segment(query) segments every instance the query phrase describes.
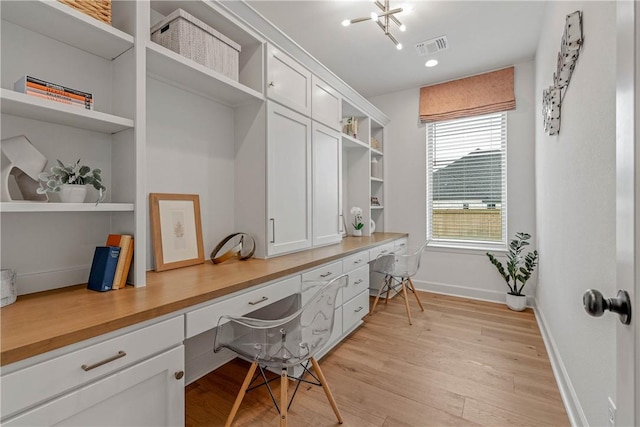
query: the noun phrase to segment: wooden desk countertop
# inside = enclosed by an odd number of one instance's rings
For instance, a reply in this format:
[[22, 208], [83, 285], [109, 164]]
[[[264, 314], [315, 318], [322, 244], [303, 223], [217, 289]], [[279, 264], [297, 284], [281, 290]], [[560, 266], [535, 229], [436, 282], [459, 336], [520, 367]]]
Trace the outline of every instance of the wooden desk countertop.
[[3, 307], [0, 311], [0, 365], [5, 365], [72, 344], [186, 308], [260, 284], [293, 274], [406, 236], [406, 233], [375, 233], [368, 237], [346, 237], [341, 243], [268, 259], [252, 259], [245, 261], [231, 261], [213, 266], [209, 260], [205, 264], [162, 272], [147, 272], [147, 286], [137, 288], [130, 286], [119, 290], [101, 293], [87, 290], [85, 284], [20, 296], [14, 304]]

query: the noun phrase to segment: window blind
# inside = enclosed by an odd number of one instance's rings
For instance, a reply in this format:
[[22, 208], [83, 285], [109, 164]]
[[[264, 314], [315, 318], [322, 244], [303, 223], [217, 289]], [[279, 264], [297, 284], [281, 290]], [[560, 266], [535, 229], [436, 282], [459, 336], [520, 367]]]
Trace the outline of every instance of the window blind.
[[506, 111], [481, 116], [431, 123], [427, 123], [427, 237], [430, 241], [483, 242], [504, 243], [506, 239], [506, 152], [507, 132]]

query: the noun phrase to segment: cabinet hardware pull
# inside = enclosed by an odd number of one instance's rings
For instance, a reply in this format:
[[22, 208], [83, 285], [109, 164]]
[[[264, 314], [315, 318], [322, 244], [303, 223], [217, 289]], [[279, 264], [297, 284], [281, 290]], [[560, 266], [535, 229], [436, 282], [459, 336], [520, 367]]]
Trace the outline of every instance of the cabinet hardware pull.
[[174, 375], [177, 380], [178, 380], [182, 379], [184, 375], [184, 371], [176, 371]]
[[321, 274], [320, 277], [324, 278], [329, 276], [333, 274], [331, 271], [328, 272], [324, 274]]
[[274, 87], [275, 85], [273, 81], [272, 80], [269, 84], [269, 87]]
[[343, 233], [343, 219], [344, 215], [342, 214], [340, 214], [339, 217], [340, 218], [339, 223], [339, 232]]
[[362, 262], [362, 261], [363, 260], [359, 259], [355, 261], [354, 260], [354, 264], [358, 264]]
[[358, 279], [358, 280], [354, 282], [354, 286], [355, 285], [362, 283], [363, 281], [362, 279]]
[[362, 306], [359, 306], [358, 309], [355, 309], [354, 312], [356, 312], [356, 313], [361, 311], [363, 308]]
[[268, 297], [264, 296], [259, 300], [257, 301], [250, 301], [249, 304], [252, 305], [256, 305], [265, 301], [268, 300]]
[[383, 250], [379, 253], [383, 254], [388, 252], [388, 250]]
[[275, 243], [275, 218], [270, 218], [270, 220], [272, 223], [272, 241], [271, 239], [270, 243]]
[[115, 355], [110, 357], [103, 360], [92, 365], [87, 365], [83, 364], [81, 367], [84, 371], [89, 371], [93, 369], [98, 367], [116, 360], [125, 356], [126, 356], [126, 352], [124, 351], [120, 351]]

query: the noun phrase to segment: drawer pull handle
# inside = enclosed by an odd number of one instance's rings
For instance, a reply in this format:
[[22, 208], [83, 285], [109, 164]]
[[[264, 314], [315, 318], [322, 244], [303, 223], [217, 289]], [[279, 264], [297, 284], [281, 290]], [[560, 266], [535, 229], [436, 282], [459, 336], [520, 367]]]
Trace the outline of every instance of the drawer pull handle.
[[324, 274], [321, 274], [320, 277], [325, 278], [333, 274], [331, 271], [328, 272]]
[[388, 252], [388, 250], [383, 250], [379, 253], [383, 254]]
[[361, 311], [363, 308], [362, 306], [359, 306], [358, 309], [355, 309], [354, 312], [356, 312], [356, 313]]
[[268, 300], [268, 297], [264, 296], [262, 298], [256, 301], [250, 301], [249, 304], [252, 305], [256, 305], [263, 302]]
[[354, 286], [355, 285], [359, 284], [363, 282], [363, 279], [358, 279], [358, 280], [354, 282]]
[[353, 264], [358, 264], [362, 262], [362, 259], [359, 259], [355, 261], [354, 260]]
[[120, 351], [115, 355], [110, 357], [103, 360], [92, 365], [84, 365], [84, 364], [80, 367], [85, 371], [89, 371], [93, 369], [116, 360], [125, 356], [126, 356], [126, 352], [124, 351]]

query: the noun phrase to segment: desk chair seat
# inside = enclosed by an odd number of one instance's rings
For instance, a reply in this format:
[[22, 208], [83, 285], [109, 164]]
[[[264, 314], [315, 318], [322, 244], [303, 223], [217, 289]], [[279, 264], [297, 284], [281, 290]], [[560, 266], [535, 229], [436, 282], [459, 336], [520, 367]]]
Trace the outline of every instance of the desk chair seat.
[[[231, 426], [246, 392], [265, 384], [280, 416], [280, 426], [287, 426], [287, 412], [302, 381], [322, 387], [340, 424], [343, 420], [321, 369], [314, 355], [328, 343], [333, 327], [337, 290], [348, 285], [348, 275], [342, 275], [328, 282], [305, 283], [305, 292], [314, 292], [314, 296], [301, 308], [286, 317], [274, 320], [265, 320], [247, 317], [221, 316], [218, 323], [214, 345], [215, 353], [226, 347], [251, 363], [251, 365], [224, 426]], [[274, 396], [271, 388], [265, 374], [265, 368], [280, 369], [281, 388], [279, 405]], [[299, 365], [303, 367], [300, 377], [288, 376], [288, 369]], [[297, 383], [290, 401], [287, 395], [289, 378], [295, 379]], [[264, 382], [253, 387], [250, 386], [261, 376]], [[307, 374], [311, 375], [316, 382], [309, 381], [302, 378]], [[310, 363], [314, 372], [309, 371]]]
[[420, 265], [421, 257], [426, 245], [426, 241], [417, 251], [411, 254], [381, 254], [375, 259], [372, 267], [374, 271], [385, 275], [383, 286], [380, 286], [369, 315], [373, 315], [375, 309], [382, 294], [385, 294], [385, 304], [387, 303], [390, 296], [391, 291], [401, 294], [404, 300], [410, 326], [412, 321], [407, 294], [407, 289], [413, 293], [422, 312], [425, 311], [411, 278], [415, 275]]

